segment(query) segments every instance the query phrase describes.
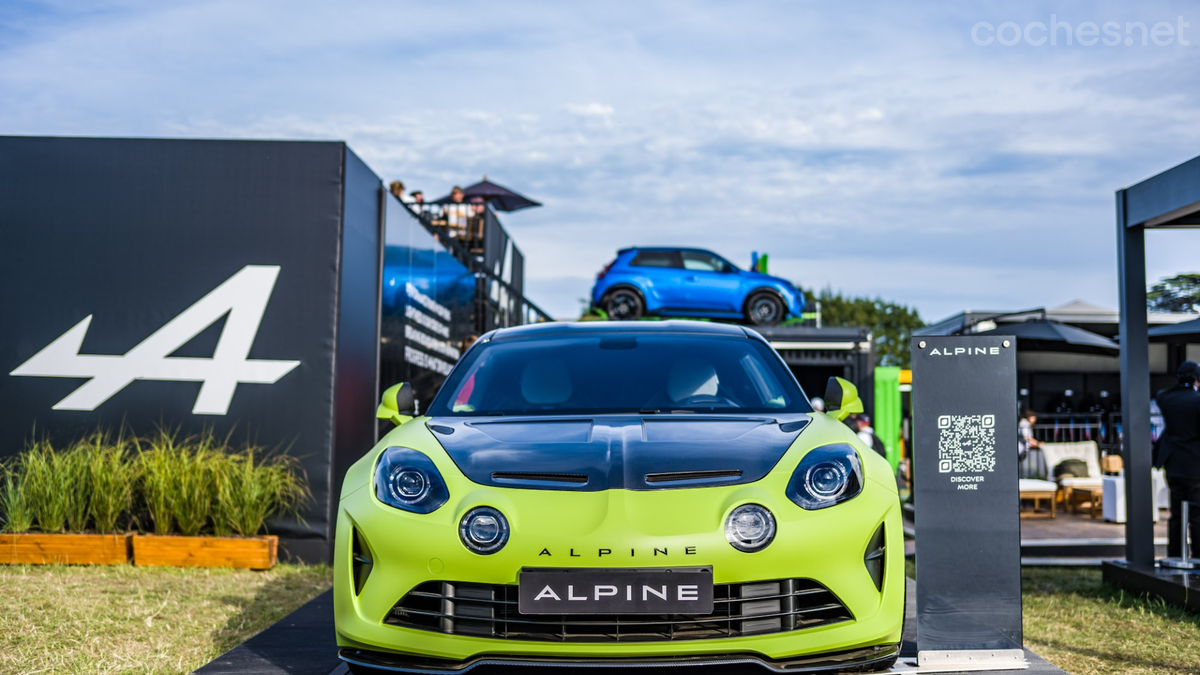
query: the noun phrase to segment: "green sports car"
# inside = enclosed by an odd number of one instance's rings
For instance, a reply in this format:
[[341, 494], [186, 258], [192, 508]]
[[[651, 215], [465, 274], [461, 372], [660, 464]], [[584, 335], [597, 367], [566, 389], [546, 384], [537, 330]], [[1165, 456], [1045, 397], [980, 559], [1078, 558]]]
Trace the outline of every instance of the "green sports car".
[[543, 324], [495, 331], [482, 337], [458, 362], [423, 417], [415, 417], [411, 388], [401, 384], [386, 391], [378, 415], [398, 425], [347, 472], [339, 504], [335, 553], [335, 616], [340, 655], [352, 672], [463, 672], [481, 664], [607, 666], [754, 663], [777, 672], [887, 669], [897, 658], [904, 613], [903, 535], [895, 481], [888, 462], [866, 448], [840, 420], [863, 407], [851, 383], [831, 379], [827, 414], [814, 412], [787, 366], [762, 337], [742, 327], [695, 322]]

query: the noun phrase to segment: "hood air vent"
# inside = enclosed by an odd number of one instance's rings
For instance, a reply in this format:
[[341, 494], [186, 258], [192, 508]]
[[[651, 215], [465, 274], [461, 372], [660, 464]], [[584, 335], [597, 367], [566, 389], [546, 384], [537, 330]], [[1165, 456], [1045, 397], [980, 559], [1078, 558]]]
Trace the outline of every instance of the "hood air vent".
[[491, 476], [493, 480], [500, 481], [552, 482], [557, 483], [565, 483], [583, 485], [588, 482], [587, 474], [561, 473], [535, 472], [493, 472]]
[[742, 477], [742, 471], [738, 469], [727, 469], [723, 470], [705, 470], [649, 473], [645, 475], [645, 481], [650, 484], [703, 480], [716, 480]]

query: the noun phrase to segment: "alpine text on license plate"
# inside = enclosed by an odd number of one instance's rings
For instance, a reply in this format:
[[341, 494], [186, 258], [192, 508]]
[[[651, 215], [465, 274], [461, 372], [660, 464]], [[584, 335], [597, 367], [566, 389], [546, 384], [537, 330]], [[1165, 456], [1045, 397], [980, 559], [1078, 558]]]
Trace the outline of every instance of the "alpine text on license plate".
[[711, 567], [688, 567], [684, 568], [623, 569], [567, 569], [523, 568], [519, 577], [519, 612], [523, 614], [710, 614], [713, 609], [713, 580]]

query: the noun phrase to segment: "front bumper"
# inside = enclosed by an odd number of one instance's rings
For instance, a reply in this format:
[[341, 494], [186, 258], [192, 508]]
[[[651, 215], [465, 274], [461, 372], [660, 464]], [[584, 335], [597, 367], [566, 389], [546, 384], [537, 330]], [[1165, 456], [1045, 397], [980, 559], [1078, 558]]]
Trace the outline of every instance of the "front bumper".
[[817, 672], [849, 672], [882, 669], [894, 662], [899, 654], [899, 645], [888, 645], [828, 654], [812, 655], [780, 660], [766, 658], [753, 654], [734, 654], [722, 656], [676, 656], [656, 658], [622, 658], [601, 660], [572, 658], [544, 658], [534, 659], [500, 656], [482, 656], [462, 661], [450, 661], [347, 648], [339, 651], [339, 658], [349, 663], [389, 672], [430, 674], [465, 673], [479, 666], [590, 668], [680, 667], [754, 665], [776, 673]]
[[[468, 490], [451, 490], [451, 501], [434, 513], [417, 517], [380, 504], [368, 488], [348, 493], [340, 504], [335, 551], [335, 609], [338, 643], [344, 654], [385, 654], [401, 662], [442, 664], [427, 672], [453, 672], [495, 659], [548, 663], [564, 660], [618, 665], [614, 659], [642, 663], [688, 658], [739, 662], [784, 663], [818, 654], [868, 653], [887, 660], [886, 650], [900, 642], [904, 603], [903, 546], [898, 501], [894, 492], [869, 480], [860, 496], [830, 509], [806, 512], [785, 499], [783, 484], [770, 477], [756, 483], [726, 487], [638, 492], [617, 489], [592, 493], [492, 488], [471, 484]], [[522, 567], [669, 567], [712, 565], [716, 585], [794, 578], [813, 579], [829, 589], [852, 614], [853, 620], [783, 632], [676, 641], [540, 641], [441, 632], [385, 623], [396, 604], [417, 586], [429, 582], [514, 585]], [[739, 553], [726, 542], [719, 525], [733, 507], [749, 502], [765, 505], [776, 515], [778, 529], [774, 542], [762, 553]], [[497, 508], [508, 516], [513, 532], [506, 547], [494, 555], [480, 556], [467, 551], [457, 539], [457, 522], [467, 510], [483, 504]], [[882, 524], [886, 542], [881, 588], [877, 587], [863, 561], [871, 539]], [[365, 578], [355, 579], [353, 532], [360, 534], [372, 566]]]

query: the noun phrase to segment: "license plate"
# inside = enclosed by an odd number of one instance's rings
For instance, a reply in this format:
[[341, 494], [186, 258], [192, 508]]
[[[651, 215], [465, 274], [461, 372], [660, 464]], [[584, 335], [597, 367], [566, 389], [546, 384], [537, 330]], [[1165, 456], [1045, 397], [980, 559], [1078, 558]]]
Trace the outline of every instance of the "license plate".
[[711, 567], [688, 567], [684, 568], [623, 569], [566, 569], [522, 568], [519, 578], [519, 613], [524, 614], [710, 614], [713, 609], [713, 580]]

